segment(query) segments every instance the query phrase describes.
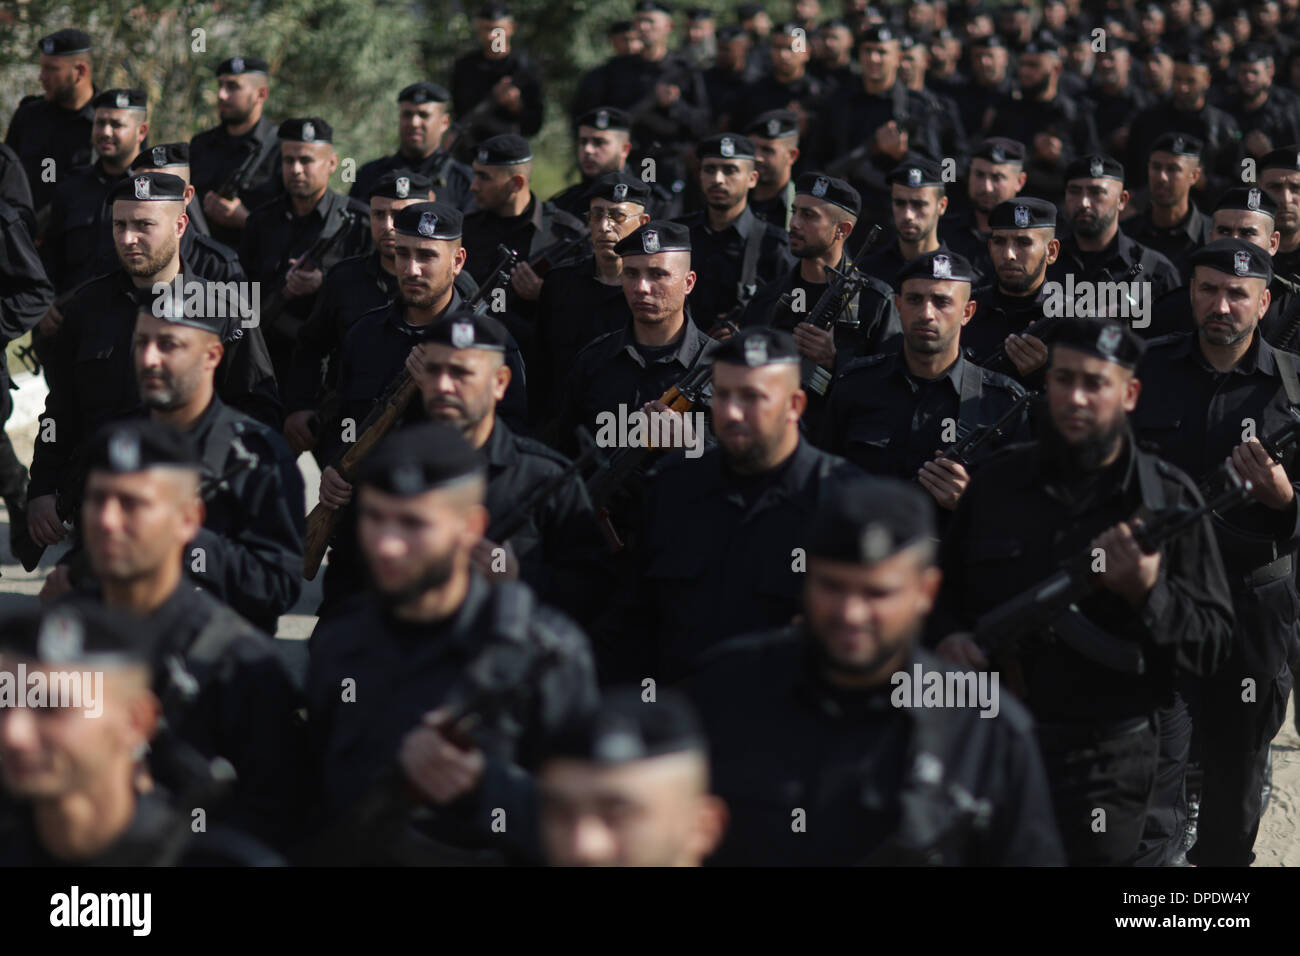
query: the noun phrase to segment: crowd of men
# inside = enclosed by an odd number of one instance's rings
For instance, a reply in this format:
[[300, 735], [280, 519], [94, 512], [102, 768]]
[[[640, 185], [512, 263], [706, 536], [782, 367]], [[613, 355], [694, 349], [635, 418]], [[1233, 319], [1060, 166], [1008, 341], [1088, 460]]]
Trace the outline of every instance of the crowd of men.
[[[138, 89], [96, 86], [94, 38], [72, 27], [40, 40], [41, 87], [12, 116], [0, 154], [0, 335], [28, 334], [49, 390], [29, 468], [0, 441], [0, 480], [14, 554], [30, 572], [52, 551], [38, 606], [0, 623], [0, 672], [103, 671], [102, 720], [84, 721], [85, 706], [0, 707], [0, 863], [41, 864], [1249, 865], [1270, 785], [1270, 754], [1300, 661], [1300, 484], [1300, 99], [1291, 89], [1300, 57], [1300, 1], [1045, 2], [1036, 7], [918, 0], [890, 8], [796, 0], [783, 23], [757, 3], [722, 15], [641, 0], [609, 30], [610, 59], [580, 79], [569, 111], [578, 181], [548, 200], [532, 189], [547, 77], [516, 43], [512, 11], [493, 1], [476, 11], [478, 48], [455, 61], [445, 85], [415, 76], [396, 98], [397, 147], [342, 181], [332, 115], [280, 118], [269, 64], [246, 51], [213, 64], [219, 124], [185, 142], [151, 143], [149, 121], [167, 108]], [[328, 548], [317, 625], [305, 648], [274, 637]], [[319, 501], [306, 501], [299, 457], [320, 464]]]

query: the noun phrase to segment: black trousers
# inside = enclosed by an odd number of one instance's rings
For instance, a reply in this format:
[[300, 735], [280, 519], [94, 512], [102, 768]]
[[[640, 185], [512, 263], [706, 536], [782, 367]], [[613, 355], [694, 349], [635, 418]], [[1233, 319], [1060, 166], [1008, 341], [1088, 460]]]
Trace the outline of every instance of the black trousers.
[[1166, 866], [1178, 853], [1181, 848], [1188, 817], [1187, 795], [1185, 787], [1193, 733], [1191, 708], [1186, 695], [1180, 689], [1172, 703], [1158, 711], [1159, 753], [1155, 786], [1138, 854], [1134, 861], [1137, 866]]
[[[0, 497], [9, 498], [24, 492], [28, 476], [27, 470], [18, 459], [6, 429], [0, 429]], [[7, 422], [14, 409], [8, 375], [0, 375], [0, 423]]]
[[1080, 727], [1045, 724], [1039, 727], [1039, 739], [1057, 822], [1069, 866], [1131, 866], [1137, 858], [1156, 782], [1159, 757], [1159, 733], [1152, 720], [1140, 717], [1117, 725]]

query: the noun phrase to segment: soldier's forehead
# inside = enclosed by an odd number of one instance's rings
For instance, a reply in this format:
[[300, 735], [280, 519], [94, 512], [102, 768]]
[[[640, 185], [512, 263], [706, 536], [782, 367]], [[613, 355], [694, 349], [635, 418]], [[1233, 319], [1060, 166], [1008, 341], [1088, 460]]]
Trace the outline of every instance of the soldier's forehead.
[[298, 154], [322, 155], [333, 149], [332, 144], [324, 142], [308, 142], [293, 140], [281, 141], [280, 146], [282, 155]]
[[166, 214], [174, 217], [183, 212], [185, 207], [183, 201], [177, 200], [139, 200], [122, 198], [115, 200], [112, 204], [112, 219], [155, 219]]
[[688, 250], [671, 250], [650, 254], [636, 254], [624, 256], [623, 261], [623, 267], [626, 272], [629, 268], [636, 269], [666, 268], [671, 269], [673, 265], [679, 264], [683, 261], [689, 263], [691, 254]]
[[96, 119], [107, 119], [128, 120], [134, 117], [138, 117], [142, 119], [145, 115], [145, 111], [137, 109], [109, 107], [105, 106], [101, 106], [94, 109], [94, 114]]
[[952, 294], [959, 291], [958, 286], [970, 291], [972, 283], [954, 279], [938, 279], [921, 276], [913, 276], [904, 280], [900, 287], [900, 292], [913, 292], [925, 295], [942, 294]]

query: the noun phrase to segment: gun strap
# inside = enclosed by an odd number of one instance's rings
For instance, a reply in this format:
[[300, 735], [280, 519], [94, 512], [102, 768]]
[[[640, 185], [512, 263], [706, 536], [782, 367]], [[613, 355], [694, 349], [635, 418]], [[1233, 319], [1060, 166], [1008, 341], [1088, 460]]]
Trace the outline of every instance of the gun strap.
[[170, 670], [162, 702], [165, 715], [168, 711], [168, 704], [178, 698], [183, 705], [187, 705], [197, 698], [213, 677], [218, 663], [225, 655], [242, 629], [243, 621], [235, 612], [224, 605], [214, 602], [211, 615], [189, 647], [182, 655], [173, 658], [180, 672]]
[[493, 632], [515, 644], [523, 644], [528, 640], [529, 624], [533, 614], [535, 602], [532, 590], [515, 582], [505, 581], [494, 586], [495, 598], [493, 613]]
[[982, 370], [971, 362], [964, 361], [960, 377], [960, 398], [957, 425], [957, 438], [960, 442], [977, 427], [979, 408], [982, 396]]
[[1289, 404], [1300, 407], [1300, 380], [1288, 353], [1284, 351], [1275, 349], [1274, 358]]
[[897, 79], [891, 91], [893, 120], [898, 123], [906, 122], [910, 116], [910, 107], [908, 101], [908, 92], [906, 86]]
[[742, 260], [740, 277], [737, 286], [737, 304], [747, 305], [756, 290], [755, 281], [762, 241], [766, 230], [765, 223], [751, 214], [749, 234], [746, 238]]
[[1166, 509], [1166, 498], [1156, 465], [1156, 458], [1142, 451], [1134, 446], [1133, 453], [1136, 457], [1137, 474], [1143, 505], [1150, 514], [1159, 514]]

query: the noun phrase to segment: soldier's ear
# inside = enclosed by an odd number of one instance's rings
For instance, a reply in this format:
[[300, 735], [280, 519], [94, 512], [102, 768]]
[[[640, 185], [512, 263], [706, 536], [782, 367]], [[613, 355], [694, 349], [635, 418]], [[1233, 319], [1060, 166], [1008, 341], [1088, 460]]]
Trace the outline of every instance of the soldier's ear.
[[792, 165], [797, 163], [799, 157], [802, 153], [798, 147], [793, 147], [790, 152], [791, 161]]
[[[639, 226], [643, 226], [652, 220], [648, 213], [642, 213], [637, 217]], [[1275, 233], [1279, 241], [1280, 243], [1280, 233]]]
[[513, 376], [513, 372], [509, 365], [503, 362], [503, 364], [496, 368], [493, 373], [493, 393], [495, 401], [499, 402], [504, 398]]
[[1275, 256], [1280, 247], [1280, 231], [1274, 231], [1270, 236], [1268, 246], [1270, 257]]
[[1118, 210], [1122, 211], [1127, 208], [1130, 198], [1130, 192], [1122, 187], [1119, 196], [1119, 201]]
[[1022, 169], [1017, 178], [1017, 187], [1016, 192], [1018, 195], [1027, 183], [1027, 173]]
[[1047, 243], [1047, 253], [1046, 264], [1051, 265], [1058, 259], [1061, 246], [1060, 240], [1054, 237]]

